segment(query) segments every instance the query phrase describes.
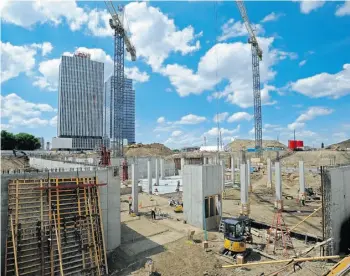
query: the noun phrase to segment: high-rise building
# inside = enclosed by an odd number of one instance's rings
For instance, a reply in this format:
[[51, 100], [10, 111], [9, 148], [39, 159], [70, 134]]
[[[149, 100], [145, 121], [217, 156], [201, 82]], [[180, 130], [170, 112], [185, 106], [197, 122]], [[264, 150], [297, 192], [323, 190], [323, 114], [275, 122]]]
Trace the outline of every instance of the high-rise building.
[[40, 148], [41, 150], [45, 150], [45, 146], [44, 139], [43, 137], [38, 137], [39, 142], [40, 140], [40, 146], [41, 144]]
[[105, 137], [111, 140], [111, 144], [118, 135], [115, 132], [114, 126], [115, 118], [117, 116], [117, 112], [121, 112], [124, 119], [124, 124], [122, 134], [123, 139], [127, 141], [128, 144], [135, 143], [135, 90], [133, 90], [133, 83], [131, 79], [125, 78], [124, 85], [124, 106], [123, 110], [118, 110], [117, 104], [114, 101], [114, 81], [113, 83], [114, 76], [112, 76], [105, 82], [104, 109], [104, 128], [103, 132]]
[[[62, 56], [61, 63], [59, 69], [59, 86], [58, 123], [58, 138], [71, 138], [71, 145], [72, 149], [94, 149], [102, 144], [103, 128], [103, 97], [104, 63], [90, 60], [90, 55], [83, 53], [77, 53], [72, 56]], [[55, 143], [55, 148], [60, 148], [59, 144]]]

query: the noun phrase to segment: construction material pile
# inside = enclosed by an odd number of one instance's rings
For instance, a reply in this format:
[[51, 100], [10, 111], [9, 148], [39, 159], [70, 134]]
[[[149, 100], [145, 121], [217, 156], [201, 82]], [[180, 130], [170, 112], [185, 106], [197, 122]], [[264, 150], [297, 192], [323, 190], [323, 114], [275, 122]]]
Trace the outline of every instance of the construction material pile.
[[27, 158], [25, 157], [27, 156], [19, 156], [15, 157], [13, 156], [1, 156], [1, 168], [3, 171], [10, 170], [22, 169], [27, 168], [29, 167], [29, 163]]
[[350, 149], [350, 139], [347, 139], [347, 140], [331, 145], [328, 147], [327, 148], [334, 150], [345, 150]]
[[173, 151], [167, 147], [162, 144], [158, 143], [154, 143], [150, 144], [137, 144], [126, 147], [125, 151], [125, 155], [128, 157], [136, 157], [155, 156], [167, 156], [173, 154]]
[[[255, 146], [255, 142], [254, 140], [242, 139], [236, 139], [230, 143], [229, 146], [232, 150], [233, 151], [238, 151], [244, 149], [250, 148], [254, 148]], [[274, 140], [263, 140], [262, 143], [263, 148], [287, 148], [286, 146], [278, 141]]]
[[99, 190], [95, 178], [71, 178], [65, 179], [51, 178], [49, 179], [31, 179], [11, 180], [8, 185], [8, 218], [5, 275], [103, 275], [108, 273], [100, 204]]

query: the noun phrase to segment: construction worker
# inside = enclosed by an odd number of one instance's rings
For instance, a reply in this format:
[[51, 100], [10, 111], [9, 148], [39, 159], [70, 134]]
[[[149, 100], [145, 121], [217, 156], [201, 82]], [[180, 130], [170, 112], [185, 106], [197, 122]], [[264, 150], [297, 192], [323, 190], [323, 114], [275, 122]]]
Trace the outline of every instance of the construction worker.
[[133, 197], [129, 196], [129, 214], [131, 214], [132, 202], [132, 198]]
[[300, 200], [301, 198], [301, 205], [304, 206], [305, 206], [305, 195], [306, 194], [302, 193], [301, 196]]
[[152, 207], [151, 212], [151, 214], [152, 220], [156, 220], [156, 207]]

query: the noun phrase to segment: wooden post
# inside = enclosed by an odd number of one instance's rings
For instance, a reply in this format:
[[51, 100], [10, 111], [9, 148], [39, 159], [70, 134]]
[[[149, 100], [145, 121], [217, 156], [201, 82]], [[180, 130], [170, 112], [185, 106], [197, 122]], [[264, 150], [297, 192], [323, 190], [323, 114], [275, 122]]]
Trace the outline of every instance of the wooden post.
[[[15, 266], [16, 276], [19, 276], [18, 270], [17, 255], [17, 246], [15, 237], [15, 233], [13, 225], [13, 221], [12, 214], [10, 215], [11, 231], [13, 247], [14, 256]], [[18, 185], [18, 183], [16, 180], [16, 185]], [[17, 192], [16, 193], [17, 195]], [[16, 199], [17, 201], [17, 198]]]
[[[40, 220], [41, 224], [40, 228], [41, 234], [41, 241], [40, 239], [41, 247], [41, 272], [43, 276], [45, 274], [45, 270], [44, 253], [44, 230], [43, 213], [43, 190], [41, 189], [40, 194]], [[40, 189], [43, 185], [43, 182], [41, 178], [40, 181]]]
[[[81, 230], [81, 212], [80, 195], [80, 188], [78, 187], [77, 190], [78, 207], [79, 223], [79, 227]], [[83, 246], [82, 248], [82, 257], [83, 269], [87, 268], [86, 267], [85, 262], [85, 251]], [[75, 180], [77, 185], [77, 186], [79, 186], [79, 180], [77, 176]]]
[[64, 276], [62, 261], [61, 248], [60, 236], [58, 234], [56, 220], [55, 216], [55, 212], [53, 210], [53, 217], [55, 229], [56, 239], [58, 250], [59, 256], [60, 268], [61, 276]]
[[[88, 204], [86, 188], [84, 188], [84, 196], [85, 214], [85, 220], [86, 228], [88, 236], [88, 242], [89, 252], [91, 264], [93, 263], [93, 259], [92, 250], [90, 245], [92, 244], [91, 240], [90, 229], [88, 219]], [[85, 180], [87, 179], [83, 178], [84, 181], [87, 181]]]

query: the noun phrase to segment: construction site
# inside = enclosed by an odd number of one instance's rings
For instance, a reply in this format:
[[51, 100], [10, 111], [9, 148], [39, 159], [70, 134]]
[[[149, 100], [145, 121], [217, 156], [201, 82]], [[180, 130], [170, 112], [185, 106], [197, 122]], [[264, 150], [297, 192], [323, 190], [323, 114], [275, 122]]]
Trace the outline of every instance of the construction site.
[[[243, 1], [235, 1], [246, 27], [252, 49], [255, 140], [236, 139], [223, 148], [218, 145], [215, 151], [197, 149], [185, 152], [175, 152], [161, 144], [143, 144], [124, 145], [122, 112], [115, 114], [113, 146], [102, 145], [99, 150], [86, 152], [58, 151], [3, 151], [1, 157], [1, 275], [230, 275], [350, 275], [350, 160], [349, 141], [312, 150], [305, 150], [303, 142], [295, 139], [285, 145], [277, 140], [263, 141], [259, 63], [264, 57], [250, 23]], [[136, 60], [136, 52], [111, 1], [105, 1], [111, 15], [110, 26], [113, 30], [115, 91], [120, 90], [116, 95], [123, 95], [124, 84], [124, 47], [131, 57], [131, 61]], [[123, 99], [116, 97], [117, 107], [123, 109]]]

